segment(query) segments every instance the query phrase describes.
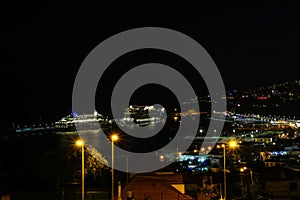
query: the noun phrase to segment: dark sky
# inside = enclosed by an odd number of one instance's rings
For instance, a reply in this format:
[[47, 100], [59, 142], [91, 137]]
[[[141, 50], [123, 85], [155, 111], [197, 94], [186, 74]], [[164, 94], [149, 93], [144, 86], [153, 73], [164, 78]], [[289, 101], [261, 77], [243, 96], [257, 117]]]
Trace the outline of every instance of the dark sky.
[[169, 28], [180, 31], [198, 41], [209, 53], [219, 69], [225, 83], [226, 89], [241, 88], [254, 88], [258, 86], [299, 79], [299, 74], [295, 73], [299, 67], [300, 28], [299, 24], [300, 14], [300, 4], [295, 1], [258, 1], [258, 3], [228, 4], [210, 1], [210, 3], [176, 2], [169, 4], [154, 3], [150, 2], [137, 4], [133, 3], [127, 4], [123, 3], [95, 4], [70, 2], [66, 3], [58, 3], [44, 1], [38, 4], [25, 2], [2, 6], [1, 17], [1, 70], [1, 119], [16, 119], [59, 118], [71, 112], [71, 97], [73, 84], [77, 71], [85, 57], [95, 46], [105, 39], [115, 34], [128, 29], [147, 26], [157, 26]]

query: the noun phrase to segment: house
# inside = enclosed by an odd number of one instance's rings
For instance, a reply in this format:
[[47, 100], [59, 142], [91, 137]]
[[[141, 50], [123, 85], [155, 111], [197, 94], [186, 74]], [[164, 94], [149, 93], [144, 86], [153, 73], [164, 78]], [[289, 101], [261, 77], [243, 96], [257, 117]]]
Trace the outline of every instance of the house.
[[300, 199], [300, 169], [288, 167], [286, 166], [273, 166], [275, 167], [270, 167], [265, 169], [261, 174], [264, 184], [264, 188], [265, 192], [269, 194], [272, 199], [286, 199], [284, 198], [291, 199]]
[[193, 198], [185, 194], [185, 186], [183, 182], [183, 178], [182, 175], [171, 172], [151, 172], [153, 173], [138, 174], [134, 175], [126, 186], [122, 190], [122, 199], [125, 200], [134, 200], [132, 199], [141, 200], [182, 200], [192, 200]]

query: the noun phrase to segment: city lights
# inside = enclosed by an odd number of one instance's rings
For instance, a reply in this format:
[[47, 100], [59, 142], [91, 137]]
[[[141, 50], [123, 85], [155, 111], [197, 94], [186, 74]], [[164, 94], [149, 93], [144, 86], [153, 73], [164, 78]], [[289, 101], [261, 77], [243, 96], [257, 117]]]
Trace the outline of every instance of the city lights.
[[300, 44], [300, 1], [270, 1], [262, 0], [258, 2], [202, 1], [191, 1], [148, 3], [98, 1], [100, 6], [83, 0], [79, 3], [62, 1], [57, 4], [51, 1], [41, 1], [37, 4], [23, 1], [2, 7], [1, 74], [0, 157], [0, 200], [89, 200], [101, 200], [241, 200], [300, 199], [300, 72], [299, 48]]

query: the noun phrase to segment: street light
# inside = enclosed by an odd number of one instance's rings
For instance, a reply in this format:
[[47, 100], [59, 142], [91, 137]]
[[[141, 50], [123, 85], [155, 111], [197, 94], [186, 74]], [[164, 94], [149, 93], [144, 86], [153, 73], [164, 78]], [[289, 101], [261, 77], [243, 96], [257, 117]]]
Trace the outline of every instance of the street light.
[[230, 148], [234, 148], [237, 147], [237, 142], [234, 140], [230, 140], [232, 141], [228, 141], [230, 142], [228, 143]]
[[242, 197], [246, 196], [245, 195], [243, 183], [243, 179], [242, 175], [246, 176], [249, 174], [247, 173], [245, 172], [249, 172], [250, 176], [251, 185], [250, 186], [250, 190], [252, 194], [253, 190], [253, 186], [254, 188], [253, 181], [253, 173], [251, 168], [247, 168], [246, 166], [242, 168], [240, 168], [241, 183]]
[[242, 178], [243, 173], [247, 170], [247, 167], [242, 167], [244, 168], [240, 168], [240, 174], [241, 188], [242, 198], [244, 198], [244, 192], [243, 177]]
[[[224, 162], [223, 160], [224, 164], [223, 162], [224, 167], [223, 165], [224, 171], [223, 169], [224, 177], [224, 197], [223, 199], [221, 195], [221, 199], [223, 200], [226, 200], [227, 197], [226, 194], [227, 196], [226, 191], [226, 146], [227, 145], [223, 144], [220, 146], [221, 145], [217, 145], [217, 148], [221, 148], [221, 147], [223, 148], [223, 152]], [[234, 140], [232, 140], [228, 142], [228, 146], [229, 148], [233, 148], [237, 147], [237, 142]]]
[[81, 146], [82, 158], [82, 171], [81, 169], [82, 175], [82, 179], [81, 177], [82, 181], [82, 193], [81, 191], [82, 195], [82, 200], [84, 200], [84, 141], [82, 140], [77, 140], [76, 143], [77, 146]]
[[207, 151], [205, 147], [203, 147], [201, 148], [201, 152], [205, 153], [203, 154], [206, 155], [211, 151], [212, 147], [210, 146], [208, 146], [207, 149]]
[[119, 138], [120, 137], [116, 134], [112, 134], [111, 136], [112, 146], [112, 200], [114, 200], [114, 142], [118, 140]]

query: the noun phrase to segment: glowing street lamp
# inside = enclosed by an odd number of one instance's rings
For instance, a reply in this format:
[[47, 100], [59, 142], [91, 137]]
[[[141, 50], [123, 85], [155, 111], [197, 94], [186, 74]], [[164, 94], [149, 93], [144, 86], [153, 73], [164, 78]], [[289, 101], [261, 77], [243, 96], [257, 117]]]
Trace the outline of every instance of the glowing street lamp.
[[[217, 148], [221, 148], [221, 147], [223, 148], [223, 152], [224, 162], [223, 160], [224, 164], [223, 162], [224, 167], [223, 165], [224, 171], [223, 169], [224, 177], [224, 197], [223, 199], [221, 195], [221, 199], [223, 200], [226, 200], [227, 197], [226, 194], [227, 196], [226, 191], [226, 146], [227, 145], [223, 144], [220, 146], [221, 145], [217, 145]], [[228, 142], [228, 146], [229, 148], [233, 148], [237, 147], [237, 142], [234, 140], [232, 140]]]
[[160, 160], [162, 163], [165, 159], [164, 155], [160, 155], [159, 160], [160, 158]]
[[201, 148], [201, 152], [202, 152], [206, 155], [211, 151], [212, 147], [210, 146], [208, 146], [207, 149], [204, 147]]
[[230, 148], [234, 148], [237, 147], [237, 142], [235, 140], [231, 140], [231, 142], [230, 140], [228, 144]]
[[84, 141], [82, 140], [77, 140], [76, 143], [76, 145], [80, 147], [81, 145], [82, 159], [82, 170], [81, 168], [82, 175], [81, 180], [82, 178], [82, 193], [81, 191], [82, 195], [82, 200], [84, 200]]
[[244, 199], [244, 190], [243, 179], [242, 175], [247, 169], [247, 167], [242, 167], [244, 168], [240, 168], [240, 176], [241, 186], [242, 196]]
[[114, 142], [118, 140], [119, 140], [119, 136], [117, 134], [113, 134], [111, 135], [112, 153], [112, 200], [114, 200]]
[[240, 168], [240, 174], [241, 184], [242, 196], [243, 198], [245, 194], [244, 193], [243, 179], [242, 175], [246, 176], [247, 175], [249, 174], [244, 172], [250, 171], [249, 172], [250, 174], [251, 182], [250, 191], [253, 192], [253, 186], [254, 188], [253, 181], [253, 173], [251, 168], [247, 168], [245, 165], [244, 167]]

